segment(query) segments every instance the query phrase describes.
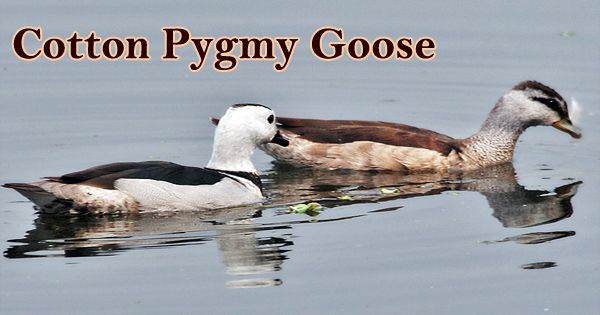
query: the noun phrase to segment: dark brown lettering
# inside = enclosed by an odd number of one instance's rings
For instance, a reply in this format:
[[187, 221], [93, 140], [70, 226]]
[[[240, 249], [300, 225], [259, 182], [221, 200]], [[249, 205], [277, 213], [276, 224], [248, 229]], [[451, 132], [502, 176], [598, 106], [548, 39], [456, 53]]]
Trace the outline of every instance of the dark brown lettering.
[[[186, 45], [190, 38], [190, 34], [188, 30], [184, 28], [161, 28], [165, 34], [165, 52], [161, 59], [171, 59], [176, 60], [180, 58], [175, 54], [175, 46]], [[176, 31], [179, 35], [179, 37], [176, 41]]]
[[[419, 39], [417, 43], [416, 42], [415, 52], [418, 58], [425, 60], [429, 60], [434, 58], [435, 56], [435, 50], [436, 46], [434, 41], [430, 38], [426, 37]], [[432, 53], [428, 54], [423, 50], [425, 50], [432, 51], [430, 52]]]
[[66, 48], [65, 43], [60, 39], [61, 38], [51, 37], [44, 42], [43, 46], [43, 50], [45, 57], [51, 60], [57, 60], [62, 58], [65, 52]]
[[330, 43], [329, 46], [333, 48], [333, 54], [328, 55], [323, 52], [322, 45], [322, 38], [326, 32], [332, 32], [336, 35], [338, 39], [343, 40], [343, 34], [342, 30], [330, 27], [324, 27], [317, 30], [313, 35], [311, 39], [311, 45], [313, 54], [319, 58], [325, 60], [333, 60], [338, 58], [342, 56], [343, 52], [344, 42], [338, 42]]
[[30, 32], [34, 34], [38, 41], [42, 39], [42, 32], [40, 28], [25, 27], [20, 29], [15, 34], [13, 38], [13, 50], [16, 55], [20, 58], [26, 60], [33, 60], [37, 58], [41, 53], [41, 49], [36, 50], [36, 52], [32, 54], [27, 53], [24, 48], [24, 37], [26, 33]]

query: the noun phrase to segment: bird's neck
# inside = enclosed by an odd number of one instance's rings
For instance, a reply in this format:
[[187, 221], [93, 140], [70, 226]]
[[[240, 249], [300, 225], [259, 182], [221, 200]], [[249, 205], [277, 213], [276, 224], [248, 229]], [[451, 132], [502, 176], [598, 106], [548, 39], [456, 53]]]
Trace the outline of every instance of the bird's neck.
[[220, 170], [239, 172], [247, 172], [256, 174], [257, 172], [251, 160], [251, 157], [256, 147], [254, 143], [248, 139], [241, 138], [228, 140], [216, 135], [211, 158], [207, 165], [208, 168]]
[[490, 113], [479, 131], [472, 136], [464, 140], [465, 146], [465, 153], [481, 166], [487, 166], [511, 161], [512, 160], [516, 144], [519, 137], [528, 126], [522, 122], [515, 119], [515, 115], [511, 113], [503, 106], [500, 101]]

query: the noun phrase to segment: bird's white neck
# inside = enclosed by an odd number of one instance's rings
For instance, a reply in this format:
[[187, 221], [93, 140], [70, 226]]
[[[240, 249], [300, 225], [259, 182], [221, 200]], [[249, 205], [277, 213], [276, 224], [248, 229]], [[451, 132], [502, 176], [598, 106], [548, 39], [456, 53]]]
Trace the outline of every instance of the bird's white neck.
[[217, 132], [215, 136], [212, 155], [210, 160], [207, 165], [208, 168], [220, 170], [248, 172], [257, 174], [257, 172], [251, 160], [251, 157], [256, 147], [255, 142], [251, 139], [244, 136], [233, 138], [231, 134], [225, 132], [221, 133]]

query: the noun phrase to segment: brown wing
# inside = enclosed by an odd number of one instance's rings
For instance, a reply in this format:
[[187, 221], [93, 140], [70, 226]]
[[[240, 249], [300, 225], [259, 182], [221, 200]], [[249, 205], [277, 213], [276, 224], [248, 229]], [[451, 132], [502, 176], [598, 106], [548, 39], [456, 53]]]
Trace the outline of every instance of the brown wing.
[[429, 130], [401, 124], [376, 121], [340, 120], [328, 120], [306, 119], [278, 117], [277, 120], [279, 128], [296, 134], [307, 140], [319, 143], [333, 143], [337, 144], [348, 143], [358, 141], [368, 141], [397, 146], [421, 148], [437, 151], [444, 155], [448, 155], [452, 151], [460, 152], [459, 141], [455, 139], [439, 133]]

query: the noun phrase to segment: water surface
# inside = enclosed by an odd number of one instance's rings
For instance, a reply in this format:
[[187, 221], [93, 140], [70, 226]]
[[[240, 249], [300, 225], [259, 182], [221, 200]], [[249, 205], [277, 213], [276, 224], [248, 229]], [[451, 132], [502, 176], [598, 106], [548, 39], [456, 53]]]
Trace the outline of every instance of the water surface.
[[[319, 2], [243, 4], [232, 2], [199, 3], [182, 1], [159, 5], [137, 2], [106, 4], [63, 2], [59, 5], [28, 1], [2, 4], [0, 12], [0, 67], [0, 182], [28, 181], [116, 161], [165, 160], [188, 165], [203, 165], [209, 159], [213, 128], [206, 118], [221, 115], [229, 104], [255, 101], [272, 107], [281, 116], [385, 120], [407, 123], [463, 138], [475, 132], [497, 99], [513, 85], [524, 79], [537, 79], [557, 89], [568, 100], [574, 96], [584, 108], [580, 123], [585, 136], [578, 142], [550, 127], [529, 129], [519, 141], [514, 163], [462, 176], [401, 176], [389, 173], [315, 172], [273, 164], [271, 158], [258, 151], [253, 159], [263, 178], [269, 198], [263, 205], [205, 213], [147, 214], [134, 216], [62, 217], [39, 215], [27, 201], [12, 190], [0, 189], [0, 278], [0, 310], [3, 314], [126, 313], [238, 313], [466, 314], [599, 314], [600, 285], [599, 178], [600, 26], [597, 22], [600, 6], [596, 2], [492, 3], [433, 3], [323, 4]], [[184, 25], [197, 35], [298, 36], [302, 38], [289, 68], [283, 73], [275, 73], [270, 62], [242, 62], [233, 73], [215, 73], [209, 66], [197, 73], [187, 71], [187, 63], [195, 60], [192, 49], [182, 49], [180, 62], [161, 62], [162, 25]], [[147, 62], [22, 62], [13, 57], [8, 40], [20, 26], [42, 25], [45, 34], [66, 36], [75, 30], [117, 36], [139, 35], [149, 37], [153, 59]], [[433, 62], [318, 61], [307, 48], [312, 32], [325, 24], [343, 27], [347, 36], [431, 36], [438, 42], [438, 55]], [[287, 213], [288, 205], [318, 200], [325, 208], [315, 216]], [[395, 194], [382, 194], [381, 187], [397, 189]]]

